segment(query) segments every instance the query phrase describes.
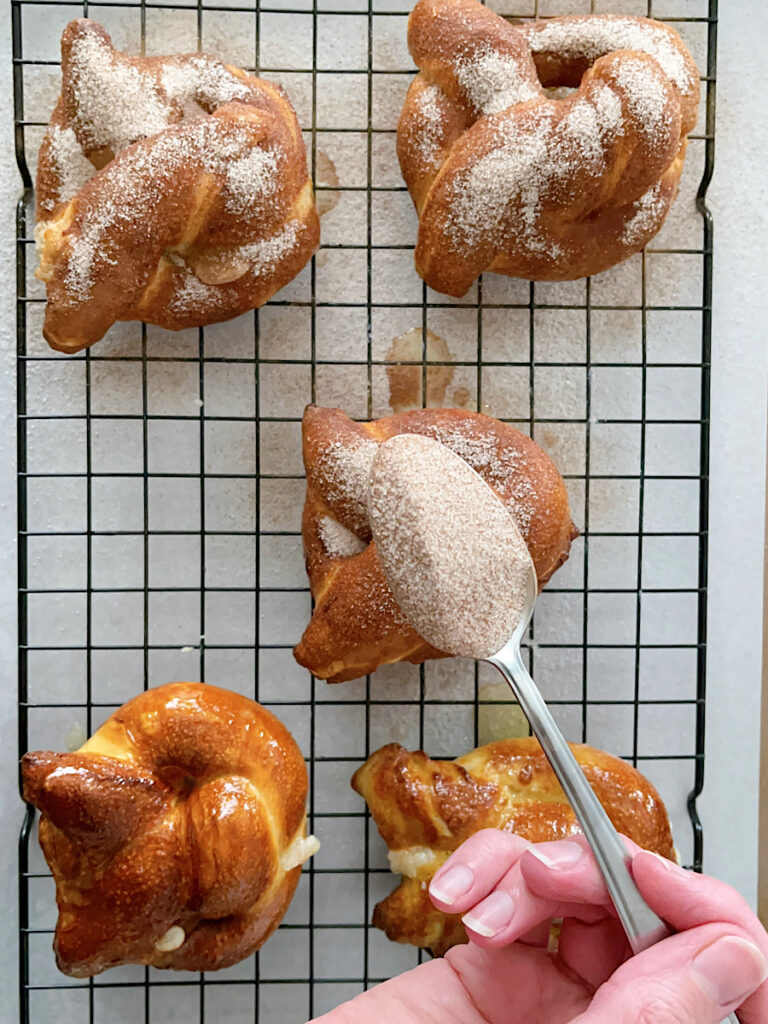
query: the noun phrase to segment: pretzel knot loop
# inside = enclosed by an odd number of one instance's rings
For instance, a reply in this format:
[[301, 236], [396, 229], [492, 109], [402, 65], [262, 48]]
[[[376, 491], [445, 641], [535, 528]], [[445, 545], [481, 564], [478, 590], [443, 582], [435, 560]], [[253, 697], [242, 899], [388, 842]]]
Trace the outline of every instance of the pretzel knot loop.
[[535, 280], [568, 280], [599, 273], [642, 248], [661, 226], [675, 196], [683, 166], [688, 134], [696, 122], [700, 82], [695, 64], [675, 30], [646, 18], [604, 15], [565, 17], [515, 27], [475, 0], [419, 0], [409, 19], [409, 49], [420, 71], [409, 89], [398, 126], [398, 154], [403, 174], [421, 219], [415, 257], [417, 271], [435, 290], [461, 297], [484, 270]]
[[130, 57], [115, 50], [106, 31], [97, 23], [82, 18], [68, 24], [62, 37], [62, 90], [41, 147], [38, 169], [36, 239], [42, 250], [38, 276], [46, 283], [48, 302], [43, 333], [52, 347], [70, 353], [98, 341], [115, 321], [139, 319], [173, 330], [225, 320], [263, 304], [301, 270], [318, 244], [319, 225], [301, 132], [293, 109], [283, 89], [202, 54], [145, 58]]
[[565, 484], [550, 458], [533, 441], [513, 427], [481, 414], [455, 409], [412, 410], [366, 423], [353, 422], [341, 410], [308, 406], [303, 419], [303, 450], [307, 487], [302, 523], [305, 558], [314, 604], [312, 618], [294, 652], [297, 661], [319, 677], [337, 683], [367, 675], [380, 666], [406, 660], [418, 664], [430, 658], [447, 657], [420, 636], [407, 621], [387, 583], [368, 520], [367, 497], [372, 461], [381, 443], [399, 434], [420, 434], [440, 441], [470, 464], [509, 506], [527, 543], [542, 586], [566, 559], [577, 532], [571, 521]]
[[317, 849], [317, 840], [305, 835], [307, 775], [302, 755], [288, 731], [270, 712], [243, 696], [205, 684], [171, 683], [142, 693], [115, 712], [79, 750], [68, 755], [38, 750], [23, 756], [24, 798], [41, 810], [40, 841], [56, 883], [59, 913], [54, 942], [58, 965], [64, 973], [83, 978], [119, 964], [136, 963], [185, 970], [211, 970], [231, 965], [259, 948], [281, 920], [296, 888], [301, 864]]

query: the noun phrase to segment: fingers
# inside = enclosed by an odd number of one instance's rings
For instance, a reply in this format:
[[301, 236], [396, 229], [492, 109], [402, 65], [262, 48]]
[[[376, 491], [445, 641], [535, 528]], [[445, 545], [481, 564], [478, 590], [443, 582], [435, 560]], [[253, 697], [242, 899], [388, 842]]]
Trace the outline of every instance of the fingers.
[[[517, 861], [498, 882], [491, 893], [468, 911], [462, 918], [470, 939], [484, 948], [500, 947], [524, 937], [529, 941], [541, 942], [539, 927], [557, 917], [574, 917], [591, 923], [606, 917], [607, 895], [595, 880], [596, 866], [590, 867], [590, 860], [582, 843], [566, 841], [529, 846]], [[557, 887], [552, 887], [551, 895], [537, 893], [527, 884], [523, 864], [532, 859], [546, 873], [559, 879]]]
[[[768, 960], [744, 931], [725, 924], [708, 924], [669, 938], [626, 962], [596, 993], [589, 1009], [574, 1020], [572, 1024], [664, 1024], [720, 1024], [728, 1014], [739, 1008], [763, 983], [768, 975]], [[766, 1018], [754, 1016], [755, 1022]]]
[[478, 1020], [477, 1010], [468, 987], [460, 975], [445, 958], [435, 958], [363, 992], [329, 1012], [312, 1020], [308, 1024], [380, 1024], [385, 1021], [400, 1024], [423, 1024], [427, 1022], [460, 1021], [469, 1022]]
[[709, 922], [718, 921], [731, 923], [745, 930], [768, 957], [768, 936], [746, 901], [730, 886], [715, 879], [687, 871], [673, 863], [641, 849], [633, 856], [632, 871], [638, 887], [648, 903], [678, 932]]
[[479, 902], [489, 894], [530, 845], [526, 840], [512, 834], [495, 829], [484, 829], [473, 835], [459, 847], [433, 877], [429, 889], [430, 898], [436, 907], [445, 912], [454, 914], [461, 913]]
[[[520, 862], [521, 872], [529, 889], [540, 897], [560, 903], [576, 903], [593, 905], [612, 910], [612, 903], [608, 894], [603, 877], [599, 870], [586, 840], [583, 836], [576, 836], [566, 841], [538, 844], [530, 848]], [[623, 841], [634, 849], [638, 849], [628, 840]]]
[[[601, 876], [584, 837], [578, 836], [565, 841], [532, 845], [512, 835], [490, 830], [476, 834], [456, 852], [435, 876], [430, 891], [436, 905], [447, 912], [462, 914], [470, 939], [483, 948], [497, 948], [522, 939], [529, 944], [545, 945], [551, 918], [566, 918], [560, 949], [561, 959], [593, 984], [599, 984], [627, 953], [618, 929], [608, 929], [615, 934], [605, 961], [591, 973], [579, 962], [578, 922], [592, 926], [616, 915]], [[730, 887], [710, 878], [695, 875], [623, 839], [633, 858], [632, 868], [637, 884], [649, 904], [678, 931], [685, 932], [715, 922], [741, 930], [768, 958], [768, 936], [745, 901]], [[751, 996], [741, 1012], [744, 1024], [759, 1024], [768, 1020], [768, 983]]]
[[[684, 932], [708, 922], [717, 921], [737, 927], [768, 957], [768, 935], [757, 917], [743, 898], [731, 887], [715, 879], [685, 871], [674, 864], [645, 851], [638, 851], [633, 858], [632, 871], [641, 893], [654, 910], [679, 931]], [[761, 1024], [768, 1019], [768, 984], [764, 984], [743, 1006], [740, 1016], [744, 1024]]]
[[558, 942], [558, 961], [586, 983], [592, 992], [598, 989], [632, 954], [622, 926], [616, 918], [605, 917], [596, 923], [591, 924], [572, 918], [565, 919], [562, 924]]

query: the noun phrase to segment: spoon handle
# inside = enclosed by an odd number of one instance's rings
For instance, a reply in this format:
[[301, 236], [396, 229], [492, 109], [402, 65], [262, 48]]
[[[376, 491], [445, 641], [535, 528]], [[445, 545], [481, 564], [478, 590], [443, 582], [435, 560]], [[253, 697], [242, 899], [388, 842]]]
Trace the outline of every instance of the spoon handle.
[[[638, 889], [630, 871], [631, 859], [617, 832], [588, 782], [523, 661], [518, 642], [512, 642], [488, 660], [494, 664], [508, 682], [544, 751], [578, 819], [603, 875], [610, 895], [634, 953], [639, 953], [670, 935], [672, 931], [647, 904]], [[731, 1014], [722, 1024], [740, 1024], [735, 1014]]]
[[666, 924], [655, 914], [642, 897], [630, 872], [631, 857], [587, 780], [522, 660], [519, 646], [515, 644], [513, 650], [509, 644], [489, 660], [496, 666], [508, 682], [544, 751], [577, 817], [605, 880], [610, 895], [634, 953], [639, 953], [672, 933]]

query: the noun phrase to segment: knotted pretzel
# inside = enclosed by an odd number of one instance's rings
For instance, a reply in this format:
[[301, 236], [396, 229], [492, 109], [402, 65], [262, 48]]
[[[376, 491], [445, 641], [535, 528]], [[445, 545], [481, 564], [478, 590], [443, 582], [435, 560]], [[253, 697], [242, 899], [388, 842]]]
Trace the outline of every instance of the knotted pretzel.
[[222, 321], [263, 304], [303, 268], [318, 243], [319, 225], [300, 127], [283, 89], [202, 54], [138, 59], [115, 51], [104, 28], [83, 18], [68, 24], [62, 36], [62, 90], [41, 147], [37, 178], [37, 240], [41, 248], [38, 276], [46, 283], [48, 300], [43, 333], [53, 348], [72, 353], [99, 340], [115, 321], [140, 319], [172, 330]]
[[313, 837], [305, 838], [305, 807], [308, 784], [304, 760], [290, 733], [272, 714], [251, 700], [229, 691], [197, 683], [172, 683], [144, 692], [116, 711], [76, 753], [33, 752], [23, 756], [24, 798], [41, 810], [40, 842], [56, 883], [59, 913], [54, 942], [58, 966], [66, 974], [83, 978], [125, 962], [200, 972], [230, 966], [260, 947], [278, 924], [291, 900], [303, 863], [319, 846]]
[[[384, 930], [390, 939], [430, 949], [440, 956], [452, 946], [467, 941], [461, 918], [439, 912], [430, 901], [427, 884], [452, 852], [471, 835], [484, 828], [500, 828], [535, 843], [562, 839], [580, 831], [576, 818], [538, 742], [534, 738], [507, 739], [483, 746], [453, 761], [431, 760], [423, 751], [409, 752], [397, 744], [390, 744], [373, 753], [354, 775], [351, 786], [366, 800], [374, 820], [388, 848], [391, 871], [403, 875], [400, 885], [374, 909], [373, 924]], [[618, 758], [585, 745], [571, 745], [577, 760], [615, 827], [639, 845], [672, 860], [675, 855], [667, 811], [655, 787], [634, 768]]]
[[400, 433], [422, 434], [437, 439], [466, 460], [487, 481], [512, 512], [531, 552], [541, 586], [567, 558], [571, 542], [577, 532], [571, 521], [565, 484], [551, 460], [532, 440], [509, 425], [481, 414], [454, 409], [413, 410], [368, 423], [354, 423], [341, 410], [308, 406], [303, 420], [303, 450], [307, 487], [302, 526], [306, 566], [315, 603], [312, 618], [294, 652], [297, 661], [318, 677], [337, 683], [371, 673], [380, 665], [402, 661], [416, 663], [447, 656], [424, 641], [405, 619], [387, 583], [369, 525], [367, 510], [368, 475], [378, 444]]
[[[409, 19], [409, 51], [420, 70], [408, 92], [398, 127], [398, 153], [402, 171], [420, 218], [415, 260], [417, 271], [436, 290], [461, 297], [484, 270], [535, 280], [569, 280], [600, 272], [643, 248], [660, 227], [674, 199], [683, 167], [687, 138], [696, 121], [699, 96], [699, 73], [679, 35], [666, 25], [645, 18], [603, 15], [564, 17], [514, 27], [476, 0], [419, 0]], [[558, 86], [576, 90], [558, 99], [545, 90]]]

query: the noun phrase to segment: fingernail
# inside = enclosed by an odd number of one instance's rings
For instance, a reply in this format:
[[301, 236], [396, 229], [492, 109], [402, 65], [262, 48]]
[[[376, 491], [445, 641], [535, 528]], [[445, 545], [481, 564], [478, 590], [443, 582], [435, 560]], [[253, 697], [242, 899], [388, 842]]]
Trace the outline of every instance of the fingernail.
[[692, 962], [691, 968], [693, 979], [700, 989], [719, 1006], [724, 1007], [732, 1005], [738, 1006], [768, 978], [768, 962], [756, 945], [746, 940], [736, 937], [723, 937], [699, 952]]
[[473, 872], [467, 867], [463, 865], [457, 865], [450, 868], [431, 881], [429, 888], [430, 895], [441, 902], [450, 904], [470, 890], [474, 881]]
[[635, 854], [635, 857], [652, 857], [659, 865], [664, 867], [668, 872], [678, 874], [682, 873], [687, 876], [691, 874], [675, 862], [670, 860], [655, 852], [646, 850], [642, 850]]
[[503, 891], [498, 891], [491, 894], [470, 912], [461, 918], [465, 926], [480, 935], [486, 937], [491, 937], [499, 933], [510, 924], [515, 912], [515, 902], [509, 894]]
[[574, 866], [583, 856], [583, 850], [578, 844], [567, 841], [561, 841], [554, 843], [548, 843], [531, 846], [527, 852], [548, 868], [562, 868]]

